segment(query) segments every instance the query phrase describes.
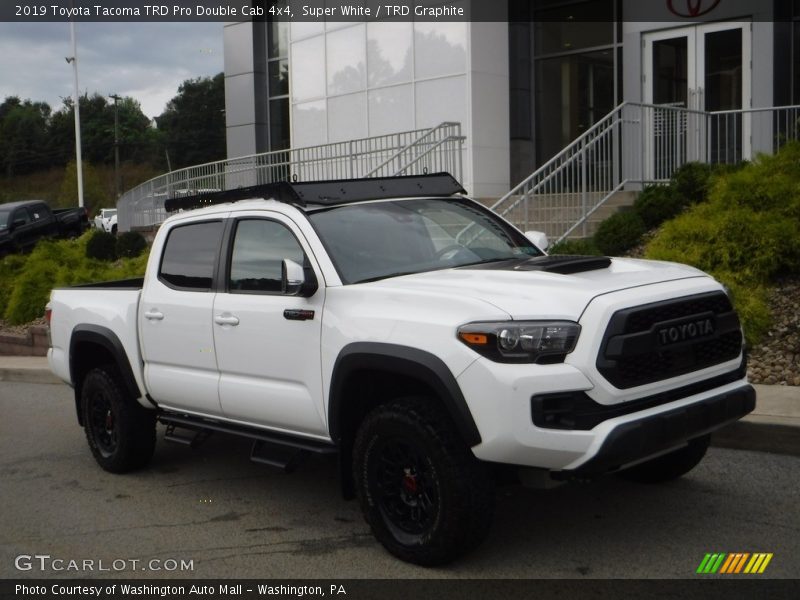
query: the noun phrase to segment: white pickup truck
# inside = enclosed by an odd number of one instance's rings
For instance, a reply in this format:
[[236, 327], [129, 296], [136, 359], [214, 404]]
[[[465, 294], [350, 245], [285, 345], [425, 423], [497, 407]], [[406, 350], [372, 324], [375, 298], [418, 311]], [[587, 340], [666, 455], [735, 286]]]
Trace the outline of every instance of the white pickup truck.
[[94, 226], [96, 229], [115, 234], [117, 233], [117, 208], [112, 209], [104, 208], [94, 217]]
[[755, 406], [754, 389], [747, 383], [741, 324], [722, 285], [688, 265], [602, 257], [549, 256], [508, 222], [464, 196], [460, 185], [446, 173], [416, 177], [278, 184], [168, 201], [167, 210], [181, 210], [164, 222], [155, 238], [144, 279], [53, 290], [47, 312], [52, 340], [48, 356], [52, 371], [73, 387], [77, 414], [93, 454], [102, 468], [117, 473], [145, 466], [154, 451], [157, 420], [166, 425], [166, 439], [195, 445], [213, 431], [252, 438], [252, 459], [291, 469], [308, 453], [338, 453], [344, 497], [356, 496], [379, 542], [401, 559], [425, 565], [442, 564], [474, 548], [489, 532], [497, 473], [517, 472], [522, 482], [546, 488], [550, 483], [616, 472], [636, 481], [655, 482], [679, 477], [694, 467], [706, 453], [710, 432], [749, 413]]

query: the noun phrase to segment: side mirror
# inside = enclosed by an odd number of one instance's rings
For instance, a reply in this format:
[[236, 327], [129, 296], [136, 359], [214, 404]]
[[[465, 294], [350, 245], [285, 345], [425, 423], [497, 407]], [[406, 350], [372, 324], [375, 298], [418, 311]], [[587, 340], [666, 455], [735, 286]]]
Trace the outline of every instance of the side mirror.
[[528, 240], [541, 250], [546, 251], [549, 246], [549, 241], [546, 234], [540, 231], [526, 231], [524, 235], [525, 235]]
[[10, 230], [13, 230], [21, 226], [24, 226], [26, 223], [25, 219], [15, 219], [11, 225]]
[[281, 289], [284, 294], [293, 296], [308, 297], [312, 296], [318, 288], [316, 278], [310, 266], [305, 267], [289, 259], [282, 260], [281, 277]]

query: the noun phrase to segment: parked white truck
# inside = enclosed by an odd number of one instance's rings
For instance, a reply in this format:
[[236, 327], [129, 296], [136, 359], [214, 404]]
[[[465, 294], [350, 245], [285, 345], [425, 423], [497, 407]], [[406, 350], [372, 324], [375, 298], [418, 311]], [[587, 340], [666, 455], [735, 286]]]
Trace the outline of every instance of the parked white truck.
[[77, 414], [93, 454], [101, 467], [116, 474], [145, 466], [154, 451], [157, 420], [166, 425], [166, 439], [195, 445], [211, 432], [225, 432], [253, 439], [252, 459], [291, 469], [307, 453], [338, 453], [344, 496], [357, 496], [374, 535], [394, 556], [423, 565], [442, 564], [474, 548], [487, 535], [492, 515], [495, 474], [516, 469], [522, 481], [538, 485], [613, 472], [646, 483], [683, 476], [704, 457], [711, 432], [753, 410], [754, 388], [748, 384], [740, 323], [723, 286], [704, 273], [681, 264], [601, 257], [549, 256], [509, 223], [465, 196], [459, 184], [446, 173], [429, 176], [271, 185], [167, 201], [167, 210], [181, 210], [159, 227], [144, 279], [53, 290], [47, 311], [52, 343], [48, 356], [52, 371], [73, 387]]
[[94, 225], [96, 229], [110, 233], [117, 234], [117, 209], [102, 208], [94, 219]]

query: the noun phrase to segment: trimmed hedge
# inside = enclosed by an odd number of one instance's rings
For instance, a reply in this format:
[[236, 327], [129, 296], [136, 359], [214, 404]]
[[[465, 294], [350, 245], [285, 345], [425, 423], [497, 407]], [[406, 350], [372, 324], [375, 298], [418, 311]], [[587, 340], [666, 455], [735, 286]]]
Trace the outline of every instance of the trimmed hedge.
[[144, 237], [138, 232], [129, 231], [118, 235], [116, 239], [116, 253], [119, 258], [134, 258], [141, 255], [147, 248], [147, 243]]
[[86, 245], [86, 257], [103, 261], [111, 261], [116, 260], [117, 256], [116, 242], [116, 236], [110, 233], [100, 230], [93, 230]]
[[629, 210], [616, 213], [601, 223], [593, 238], [595, 244], [602, 254], [613, 256], [617, 256], [634, 247], [641, 239], [647, 229], [641, 217], [634, 211]]
[[651, 229], [676, 216], [688, 205], [681, 195], [677, 193], [673, 186], [646, 186], [634, 203], [633, 209], [641, 218], [646, 228]]

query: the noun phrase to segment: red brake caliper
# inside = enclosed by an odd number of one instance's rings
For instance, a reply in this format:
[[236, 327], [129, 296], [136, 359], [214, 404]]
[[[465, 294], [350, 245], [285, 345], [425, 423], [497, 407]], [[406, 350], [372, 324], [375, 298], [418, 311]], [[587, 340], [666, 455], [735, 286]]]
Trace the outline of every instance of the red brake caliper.
[[417, 492], [417, 480], [416, 475], [412, 475], [409, 469], [405, 469], [405, 473], [404, 475], [402, 484], [404, 488], [408, 493], [413, 494]]

